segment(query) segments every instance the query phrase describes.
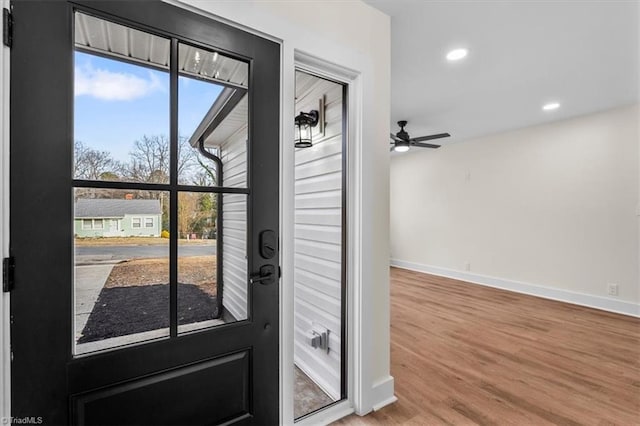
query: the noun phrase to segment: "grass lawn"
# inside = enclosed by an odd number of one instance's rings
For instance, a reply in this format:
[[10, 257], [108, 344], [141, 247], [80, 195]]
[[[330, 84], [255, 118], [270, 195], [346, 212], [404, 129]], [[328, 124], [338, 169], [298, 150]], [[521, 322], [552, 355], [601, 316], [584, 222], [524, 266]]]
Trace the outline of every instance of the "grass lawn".
[[[105, 288], [139, 286], [169, 283], [169, 261], [166, 257], [158, 259], [137, 259], [123, 262], [114, 266], [105, 284]], [[191, 256], [179, 258], [178, 267], [178, 282], [184, 284], [194, 284], [213, 297], [216, 293], [216, 256]]]

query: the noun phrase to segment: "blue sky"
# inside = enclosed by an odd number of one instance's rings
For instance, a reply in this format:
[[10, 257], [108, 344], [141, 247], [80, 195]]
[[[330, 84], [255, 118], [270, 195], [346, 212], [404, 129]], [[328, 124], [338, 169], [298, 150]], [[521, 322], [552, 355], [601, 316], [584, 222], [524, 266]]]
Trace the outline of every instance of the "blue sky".
[[[162, 135], [169, 136], [170, 114], [169, 85], [169, 73], [83, 53], [75, 52], [75, 101], [74, 138], [95, 149], [111, 152], [114, 159], [127, 162], [133, 142], [145, 135]], [[179, 134], [188, 138], [193, 132], [222, 90], [221, 86], [198, 80], [179, 77]]]

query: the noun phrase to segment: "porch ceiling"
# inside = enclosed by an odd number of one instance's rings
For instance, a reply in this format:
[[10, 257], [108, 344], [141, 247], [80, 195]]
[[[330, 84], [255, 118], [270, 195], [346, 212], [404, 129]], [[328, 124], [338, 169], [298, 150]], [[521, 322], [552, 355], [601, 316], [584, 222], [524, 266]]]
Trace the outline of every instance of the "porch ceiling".
[[[75, 44], [77, 48], [161, 69], [168, 70], [170, 58], [170, 43], [169, 39], [131, 28], [78, 12], [75, 16], [76, 23]], [[187, 45], [181, 45], [178, 65], [180, 74], [247, 89], [248, 79], [248, 64], [217, 53]]]

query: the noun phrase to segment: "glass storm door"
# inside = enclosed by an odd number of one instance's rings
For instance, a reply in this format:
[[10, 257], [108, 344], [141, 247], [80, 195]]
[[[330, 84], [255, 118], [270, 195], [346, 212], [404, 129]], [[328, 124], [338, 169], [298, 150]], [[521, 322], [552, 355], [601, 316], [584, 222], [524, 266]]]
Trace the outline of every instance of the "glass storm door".
[[122, 425], [129, 424], [275, 424], [279, 422], [278, 301], [279, 46], [272, 42], [162, 2], [77, 1], [14, 2], [14, 41], [11, 57], [11, 254], [15, 261], [15, 286], [11, 293], [12, 411], [13, 417], [41, 416], [44, 424]]

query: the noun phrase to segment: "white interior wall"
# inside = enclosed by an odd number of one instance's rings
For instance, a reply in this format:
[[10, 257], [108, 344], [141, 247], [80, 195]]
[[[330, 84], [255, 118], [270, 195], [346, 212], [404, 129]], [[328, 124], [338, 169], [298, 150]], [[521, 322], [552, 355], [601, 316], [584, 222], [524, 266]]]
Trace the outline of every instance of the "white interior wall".
[[[248, 275], [247, 254], [247, 196], [243, 194], [223, 194], [222, 199], [223, 224], [222, 229], [223, 241], [222, 271], [223, 281], [223, 307], [237, 320], [247, 319], [247, 280]], [[247, 128], [245, 124], [220, 145], [220, 152], [223, 168], [223, 185], [230, 187], [247, 187]]]
[[[632, 106], [485, 137], [432, 150], [426, 149], [393, 158], [391, 169], [391, 241], [392, 263], [410, 268], [460, 277], [541, 295], [637, 315], [640, 300], [638, 266], [639, 151], [638, 106]], [[607, 296], [607, 283], [619, 283], [619, 297]]]
[[[342, 86], [299, 71], [296, 75], [296, 114], [318, 109], [320, 98], [324, 99], [326, 128], [323, 135], [319, 131], [319, 125], [313, 129], [313, 146], [295, 151], [295, 253], [294, 257], [295, 279], [294, 310], [295, 319], [294, 334], [294, 360], [297, 366], [335, 400], [341, 399], [341, 352], [342, 217]], [[314, 326], [329, 330], [329, 352], [311, 346], [307, 338]]]

